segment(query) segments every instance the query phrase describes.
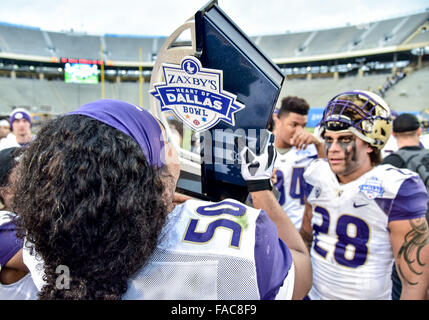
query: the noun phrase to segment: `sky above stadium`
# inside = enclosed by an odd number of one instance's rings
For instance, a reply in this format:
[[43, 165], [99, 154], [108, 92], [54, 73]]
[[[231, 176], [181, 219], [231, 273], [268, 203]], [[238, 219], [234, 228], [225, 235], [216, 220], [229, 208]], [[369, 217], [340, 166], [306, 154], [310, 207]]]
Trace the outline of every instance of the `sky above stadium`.
[[[80, 0], [0, 0], [0, 22], [37, 27], [47, 31], [72, 31], [98, 35], [107, 33], [129, 35], [167, 36], [209, 1], [207, 0], [107, 0], [100, 1]], [[244, 32], [250, 36], [329, 28], [349, 25], [355, 25], [429, 10], [429, 0], [299, 0], [219, 0], [218, 4], [226, 13]]]

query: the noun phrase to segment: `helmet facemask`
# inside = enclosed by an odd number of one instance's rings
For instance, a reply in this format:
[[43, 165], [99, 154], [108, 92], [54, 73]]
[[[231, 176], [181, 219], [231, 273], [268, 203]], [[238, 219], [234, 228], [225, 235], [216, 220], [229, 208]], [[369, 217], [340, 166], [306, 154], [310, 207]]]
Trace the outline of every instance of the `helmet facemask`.
[[326, 130], [335, 131], [349, 131], [361, 139], [379, 150], [383, 148], [390, 136], [392, 129], [392, 121], [390, 109], [386, 103], [379, 97], [371, 92], [356, 90], [355, 91], [345, 92], [338, 95], [331, 99], [324, 111], [322, 119], [319, 125], [321, 129], [320, 134], [323, 137]]

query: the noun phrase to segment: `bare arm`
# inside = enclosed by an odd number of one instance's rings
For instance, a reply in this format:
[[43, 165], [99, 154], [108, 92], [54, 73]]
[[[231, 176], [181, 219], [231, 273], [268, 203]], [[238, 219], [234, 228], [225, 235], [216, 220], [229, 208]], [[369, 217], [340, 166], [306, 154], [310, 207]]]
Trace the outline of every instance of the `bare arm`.
[[252, 200], [255, 208], [262, 209], [267, 213], [270, 218], [275, 224], [277, 228], [279, 237], [285, 242], [291, 251], [295, 267], [295, 285], [292, 299], [303, 299], [311, 288], [312, 284], [312, 270], [310, 257], [306, 246], [300, 235], [287, 215], [286, 215], [276, 199], [272, 191], [264, 190], [263, 191], [251, 192]]
[[312, 215], [312, 207], [305, 199], [305, 207], [303, 219], [302, 224], [300, 231], [300, 235], [301, 235], [305, 243], [308, 250], [310, 251], [311, 249], [312, 244], [313, 240], [313, 231], [311, 223]]
[[0, 283], [5, 284], [11, 284], [16, 282], [25, 276], [29, 272], [27, 267], [23, 262], [22, 253], [22, 249], [20, 249], [6, 264], [0, 273]]
[[427, 222], [425, 218], [415, 218], [417, 219], [391, 221], [389, 224], [390, 234], [390, 238], [392, 245], [397, 271], [402, 283], [402, 288], [401, 299], [425, 299], [429, 285], [429, 234]]

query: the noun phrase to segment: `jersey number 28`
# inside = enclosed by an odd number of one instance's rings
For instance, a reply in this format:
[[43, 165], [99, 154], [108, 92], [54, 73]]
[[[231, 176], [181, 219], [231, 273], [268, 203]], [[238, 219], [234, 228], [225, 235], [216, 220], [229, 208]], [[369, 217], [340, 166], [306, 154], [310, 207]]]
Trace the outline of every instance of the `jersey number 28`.
[[[369, 228], [366, 222], [361, 219], [351, 215], [345, 214], [339, 217], [336, 223], [336, 227], [335, 231], [337, 236], [337, 241], [335, 245], [334, 257], [335, 261], [341, 265], [353, 268], [356, 268], [364, 264], [367, 260], [368, 248], [367, 244], [369, 240]], [[329, 231], [329, 227], [331, 218], [329, 212], [324, 208], [316, 205], [314, 211], [322, 216], [322, 223], [319, 225], [314, 224], [313, 228], [315, 235], [314, 250], [323, 257], [326, 257], [328, 252], [318, 245], [318, 235], [321, 233], [327, 234]], [[350, 230], [354, 231], [350, 235]]]

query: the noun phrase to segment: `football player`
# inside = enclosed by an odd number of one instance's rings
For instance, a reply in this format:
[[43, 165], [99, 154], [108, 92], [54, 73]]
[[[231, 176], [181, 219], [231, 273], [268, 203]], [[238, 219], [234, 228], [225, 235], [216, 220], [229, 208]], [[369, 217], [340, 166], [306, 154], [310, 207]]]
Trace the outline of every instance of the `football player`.
[[310, 132], [305, 130], [309, 105], [304, 99], [293, 96], [287, 96], [282, 99], [282, 102], [277, 114], [273, 117], [274, 121], [275, 146], [278, 152], [278, 156], [275, 165], [275, 186], [279, 193], [279, 202], [285, 212], [292, 221], [295, 227], [299, 230], [301, 226], [304, 209], [304, 187], [303, 174], [305, 169], [312, 160], [318, 157], [324, 157], [324, 149], [323, 142]]
[[[311, 287], [311, 264], [309, 254], [299, 234], [282, 210], [271, 191], [270, 179], [276, 155], [272, 137], [266, 140], [265, 153], [255, 156], [247, 147], [242, 150], [242, 174], [252, 195], [255, 206], [266, 210], [252, 208], [230, 198], [217, 203], [198, 200], [189, 200], [174, 206], [174, 193], [180, 170], [176, 151], [167, 141], [160, 123], [148, 111], [118, 100], [100, 100], [85, 105], [75, 111], [51, 121], [41, 129], [37, 138], [23, 155], [21, 168], [32, 167], [27, 170], [22, 170], [18, 190], [25, 190], [25, 194], [16, 205], [28, 240], [25, 247], [34, 246], [35, 251], [24, 249], [24, 261], [28, 266], [43, 299], [279, 299], [302, 298]], [[71, 276], [58, 286], [57, 266], [61, 266]]]
[[306, 208], [301, 233], [311, 251], [313, 270], [313, 286], [309, 294], [310, 299], [391, 299], [391, 276], [392, 264], [395, 263], [403, 285], [401, 299], [424, 299], [428, 285], [429, 271], [429, 238], [428, 227], [425, 217], [428, 197], [425, 186], [417, 174], [405, 169], [399, 169], [389, 165], [380, 165], [380, 152], [391, 134], [392, 122], [388, 105], [378, 96], [370, 92], [357, 90], [338, 94], [326, 106], [321, 123], [321, 135], [325, 141], [327, 160], [318, 159], [312, 162], [304, 174], [306, 184]]
[[35, 137], [31, 132], [32, 122], [30, 113], [26, 109], [22, 108], [16, 108], [11, 112], [9, 120], [10, 126], [12, 132], [8, 134], [5, 138], [0, 140], [0, 150], [13, 147], [23, 147], [28, 146]]
[[0, 211], [0, 300], [19, 300], [36, 299], [35, 286], [26, 266], [25, 265], [22, 258], [23, 244], [21, 239], [17, 238], [15, 230], [14, 220], [17, 216], [11, 212], [11, 205], [13, 197], [12, 185], [15, 175], [14, 169], [17, 163], [17, 159], [22, 149], [17, 147], [12, 147], [0, 151], [0, 201], [3, 207]]

